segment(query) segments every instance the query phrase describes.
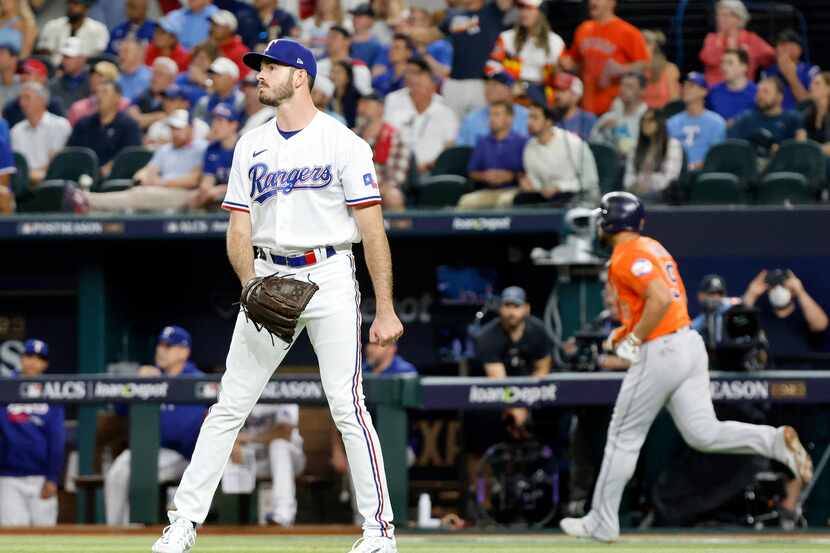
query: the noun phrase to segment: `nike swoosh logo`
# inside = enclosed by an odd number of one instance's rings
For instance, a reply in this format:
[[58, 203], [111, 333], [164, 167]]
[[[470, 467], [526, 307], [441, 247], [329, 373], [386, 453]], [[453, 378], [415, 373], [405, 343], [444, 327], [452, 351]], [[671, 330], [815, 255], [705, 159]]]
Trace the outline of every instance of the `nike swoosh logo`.
[[264, 149], [258, 152], [253, 153], [253, 155], [252, 157], [254, 158], [267, 151], [267, 149]]

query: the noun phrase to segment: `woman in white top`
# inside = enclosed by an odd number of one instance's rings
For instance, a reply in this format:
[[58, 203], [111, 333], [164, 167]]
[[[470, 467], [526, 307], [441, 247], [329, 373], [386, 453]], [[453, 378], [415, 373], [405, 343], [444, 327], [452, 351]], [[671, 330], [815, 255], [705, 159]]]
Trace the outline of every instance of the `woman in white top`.
[[315, 58], [319, 59], [325, 55], [326, 43], [328, 32], [332, 26], [337, 25], [343, 26], [344, 19], [341, 0], [318, 0], [316, 6], [314, 15], [299, 22], [300, 30], [300, 41], [308, 47], [313, 53]]
[[633, 193], [645, 201], [661, 201], [664, 192], [672, 182], [680, 176], [683, 164], [683, 149], [679, 141], [668, 136], [665, 117], [662, 110], [648, 109], [641, 118], [639, 135], [636, 147], [627, 160], [624, 184], [626, 191]]
[[519, 20], [513, 28], [500, 34], [490, 58], [502, 65], [505, 71], [509, 73], [517, 82], [521, 82], [525, 85], [540, 85], [544, 87], [552, 87], [555, 68], [565, 47], [563, 39], [551, 29], [544, 13], [539, 10], [542, 0], [518, 0]]

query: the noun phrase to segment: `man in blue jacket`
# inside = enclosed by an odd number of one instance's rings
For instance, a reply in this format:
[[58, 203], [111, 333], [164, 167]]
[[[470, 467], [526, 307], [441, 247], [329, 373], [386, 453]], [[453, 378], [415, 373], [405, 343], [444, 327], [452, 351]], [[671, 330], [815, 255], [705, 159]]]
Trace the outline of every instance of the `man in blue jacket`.
[[[205, 406], [188, 404], [181, 405], [161, 404], [160, 433], [161, 440], [158, 460], [159, 482], [175, 481], [181, 478], [192, 454], [206, 410]], [[162, 331], [158, 339], [155, 356], [155, 365], [139, 367], [138, 375], [144, 377], [198, 377], [204, 375], [189, 359], [192, 345], [190, 335], [184, 328], [177, 326], [167, 326]], [[129, 525], [130, 450], [124, 450], [113, 462], [106, 474], [104, 485], [106, 521], [110, 525]], [[115, 411], [120, 414], [127, 414], [127, 404], [119, 404]]]
[[[53, 526], [57, 523], [58, 507], [57, 491], [63, 466], [65, 439], [63, 406], [44, 403], [0, 405], [0, 526]], [[48, 366], [48, 345], [41, 340], [29, 339], [24, 344], [20, 372], [15, 374], [15, 378], [28, 378], [40, 376]]]

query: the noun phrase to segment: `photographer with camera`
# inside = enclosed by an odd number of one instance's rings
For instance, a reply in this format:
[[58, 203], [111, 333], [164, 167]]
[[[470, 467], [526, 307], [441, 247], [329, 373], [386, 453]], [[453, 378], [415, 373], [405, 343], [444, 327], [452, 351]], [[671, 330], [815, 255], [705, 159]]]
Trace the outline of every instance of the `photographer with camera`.
[[[809, 363], [804, 363], [806, 357], [822, 350], [827, 338], [828, 316], [809, 294], [799, 278], [789, 269], [762, 270], [750, 283], [743, 297], [743, 304], [757, 307], [760, 314], [760, 324], [769, 342], [769, 348], [775, 364], [789, 368], [813, 368]], [[795, 366], [792, 362], [801, 363], [805, 366]]]

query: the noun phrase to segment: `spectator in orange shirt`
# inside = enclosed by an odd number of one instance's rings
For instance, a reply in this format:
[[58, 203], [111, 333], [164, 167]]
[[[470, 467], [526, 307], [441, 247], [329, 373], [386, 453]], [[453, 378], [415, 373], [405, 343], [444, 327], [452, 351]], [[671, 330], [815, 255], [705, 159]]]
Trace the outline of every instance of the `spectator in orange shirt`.
[[750, 18], [749, 12], [741, 0], [720, 0], [717, 5], [716, 23], [717, 31], [706, 35], [703, 48], [700, 53], [700, 58], [704, 65], [704, 72], [705, 78], [710, 87], [722, 81], [721, 61], [726, 50], [733, 49], [745, 49], [749, 56], [749, 78], [754, 81], [759, 67], [763, 68], [775, 62], [776, 57], [774, 48], [755, 33], [744, 29]]
[[599, 115], [607, 111], [618, 94], [621, 75], [632, 72], [644, 72], [649, 58], [647, 46], [640, 30], [615, 15], [616, 0], [590, 0], [590, 20], [579, 25], [575, 31], [573, 44], [559, 62], [566, 71], [579, 72], [584, 84], [583, 109]]
[[644, 30], [643, 34], [651, 59], [646, 71], [647, 85], [643, 94], [643, 99], [650, 108], [661, 109], [668, 103], [680, 98], [680, 74], [677, 66], [667, 60], [662, 48], [666, 41], [665, 34], [658, 30]]

